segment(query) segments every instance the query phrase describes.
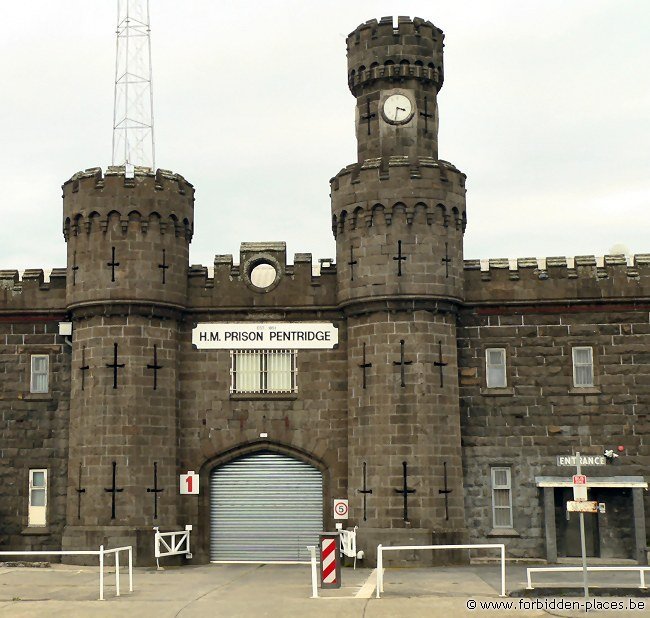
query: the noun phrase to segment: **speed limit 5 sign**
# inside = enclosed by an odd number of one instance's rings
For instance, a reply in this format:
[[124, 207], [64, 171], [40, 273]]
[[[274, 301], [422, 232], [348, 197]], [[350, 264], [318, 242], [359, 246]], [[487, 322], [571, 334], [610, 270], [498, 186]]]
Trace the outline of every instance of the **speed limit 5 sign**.
[[348, 519], [349, 508], [347, 499], [334, 499], [334, 504], [333, 509], [334, 519], [340, 519], [338, 520]]

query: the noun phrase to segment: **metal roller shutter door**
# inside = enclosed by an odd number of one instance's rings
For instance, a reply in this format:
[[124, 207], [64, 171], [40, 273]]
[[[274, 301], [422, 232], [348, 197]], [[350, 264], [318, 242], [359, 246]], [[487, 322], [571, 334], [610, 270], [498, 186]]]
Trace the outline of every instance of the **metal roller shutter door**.
[[265, 452], [238, 459], [214, 470], [211, 475], [211, 560], [244, 561], [261, 561], [265, 562], [310, 560], [306, 545], [318, 545], [318, 534], [323, 530], [323, 492], [321, 472], [308, 464], [276, 453]]

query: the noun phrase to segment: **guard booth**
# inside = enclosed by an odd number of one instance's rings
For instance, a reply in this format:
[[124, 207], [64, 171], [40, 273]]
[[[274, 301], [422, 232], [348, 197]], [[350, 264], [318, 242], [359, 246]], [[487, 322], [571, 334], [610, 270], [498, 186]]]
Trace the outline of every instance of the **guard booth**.
[[[605, 504], [605, 512], [585, 518], [585, 537], [588, 556], [607, 558], [627, 558], [635, 560], [639, 564], [647, 564], [644, 492], [649, 486], [642, 476], [625, 476], [601, 477], [589, 475], [588, 482], [589, 499]], [[554, 564], [559, 557], [577, 557], [581, 553], [577, 513], [567, 514], [566, 501], [572, 499], [572, 482], [568, 475], [564, 477], [535, 477], [536, 485], [543, 490], [547, 561]]]

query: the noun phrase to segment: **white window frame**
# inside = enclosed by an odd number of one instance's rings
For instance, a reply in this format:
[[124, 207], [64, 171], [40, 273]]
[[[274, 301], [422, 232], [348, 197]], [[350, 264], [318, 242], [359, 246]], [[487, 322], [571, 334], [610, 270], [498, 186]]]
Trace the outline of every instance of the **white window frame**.
[[[507, 357], [505, 348], [486, 348], [485, 351], [486, 384], [487, 388], [506, 388], [508, 383], [507, 378]], [[503, 367], [503, 384], [490, 384], [490, 367]], [[502, 363], [497, 365], [489, 363], [490, 352], [500, 352]]]
[[[231, 360], [230, 370], [231, 374], [230, 394], [268, 394], [297, 393], [297, 351], [285, 349], [278, 350], [274, 349], [268, 349], [266, 350], [231, 350], [230, 354]], [[290, 373], [289, 388], [285, 389], [269, 388], [268, 377], [268, 361], [269, 357], [276, 354], [290, 354]], [[237, 357], [245, 355], [259, 355], [259, 360], [260, 364], [257, 370], [259, 379], [254, 387], [248, 388], [243, 388], [237, 384]]]
[[[29, 469], [29, 475], [28, 498], [28, 527], [45, 527], [47, 523], [48, 469]], [[33, 505], [32, 500], [33, 492], [43, 491], [43, 505]], [[43, 473], [43, 477], [44, 481], [43, 485], [34, 485], [34, 479], [35, 473]]]
[[[513, 529], [512, 490], [512, 469], [508, 466], [493, 466], [491, 469], [492, 518], [494, 529]], [[508, 506], [496, 506], [495, 493], [496, 490], [508, 490]], [[507, 511], [509, 515], [509, 524], [497, 524], [496, 510]], [[507, 473], [507, 483], [504, 485], [496, 483], [496, 473], [504, 471]]]
[[[49, 359], [49, 355], [45, 354], [32, 354], [30, 358], [30, 393], [49, 393], [49, 372], [50, 366]], [[44, 372], [37, 372], [35, 369], [36, 360], [46, 359], [46, 368]], [[39, 389], [36, 385], [35, 377], [45, 375], [45, 389]]]
[[[595, 374], [594, 369], [594, 363], [593, 348], [590, 346], [578, 346], [572, 348], [573, 383], [575, 388], [586, 388], [593, 387]], [[577, 367], [590, 367], [591, 373], [591, 379], [589, 383], [578, 384], [577, 377]], [[579, 363], [576, 358], [578, 351], [584, 351], [589, 350], [590, 363], [585, 363], [583, 362]]]

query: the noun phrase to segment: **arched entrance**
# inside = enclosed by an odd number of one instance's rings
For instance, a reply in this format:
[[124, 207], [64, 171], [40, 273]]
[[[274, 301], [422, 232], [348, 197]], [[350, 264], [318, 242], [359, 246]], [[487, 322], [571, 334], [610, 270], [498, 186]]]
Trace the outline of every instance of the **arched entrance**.
[[215, 561], [255, 561], [268, 562], [308, 560], [309, 556], [306, 545], [317, 545], [319, 532], [323, 531], [323, 474], [311, 465], [278, 453], [264, 451], [236, 459], [213, 470], [210, 479], [210, 509], [211, 521], [210, 560]]

